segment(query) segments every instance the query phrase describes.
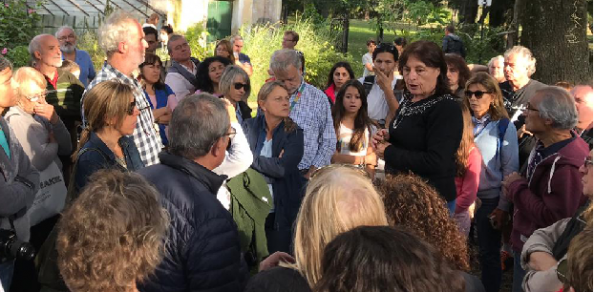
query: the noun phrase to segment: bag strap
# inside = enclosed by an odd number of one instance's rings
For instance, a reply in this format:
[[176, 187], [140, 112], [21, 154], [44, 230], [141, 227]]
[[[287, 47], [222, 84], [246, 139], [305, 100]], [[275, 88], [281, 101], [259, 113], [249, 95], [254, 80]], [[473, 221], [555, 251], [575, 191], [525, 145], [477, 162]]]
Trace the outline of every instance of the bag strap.
[[503, 145], [504, 137], [508, 127], [510, 120], [506, 118], [501, 118], [503, 119], [500, 119], [497, 126], [498, 128], [499, 139], [498, 142], [497, 153], [499, 153], [501, 148]]
[[369, 75], [371, 76], [366, 76], [364, 79], [363, 85], [365, 90], [366, 95], [370, 95], [369, 94], [375, 82], [375, 75]]

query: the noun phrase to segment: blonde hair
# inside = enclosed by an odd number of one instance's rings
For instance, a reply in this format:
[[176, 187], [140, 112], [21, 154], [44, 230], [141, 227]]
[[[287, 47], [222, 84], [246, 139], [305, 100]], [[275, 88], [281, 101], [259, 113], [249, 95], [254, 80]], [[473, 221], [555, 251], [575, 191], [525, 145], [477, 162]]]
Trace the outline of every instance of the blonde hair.
[[17, 101], [20, 105], [22, 98], [26, 98], [26, 96], [31, 93], [29, 91], [30, 85], [35, 85], [44, 90], [47, 86], [47, 82], [44, 76], [37, 70], [31, 67], [21, 67], [14, 73], [13, 80], [17, 83], [15, 94], [16, 92]]
[[141, 282], [149, 276], [161, 261], [169, 223], [168, 215], [159, 202], [159, 194], [140, 174], [126, 173], [115, 170], [100, 170], [90, 177], [90, 183], [83, 192], [64, 213], [58, 225], [57, 247], [58, 255], [57, 263], [61, 274], [70, 291], [77, 292], [81, 291], [90, 292], [110, 291], [127, 292], [136, 280]]
[[115, 118], [116, 120], [114, 127], [119, 128], [122, 124], [124, 119], [128, 114], [127, 112], [130, 105], [130, 99], [134, 97], [133, 89], [129, 86], [116, 80], [110, 80], [99, 83], [86, 93], [84, 98], [83, 111], [87, 121], [87, 126], [83, 129], [78, 146], [72, 157], [74, 162], [79, 151], [90, 138], [90, 132], [97, 132], [108, 125], [107, 120]]
[[295, 266], [306, 279], [312, 288], [322, 276], [321, 263], [325, 246], [338, 235], [359, 226], [387, 226], [388, 223], [383, 203], [370, 179], [360, 172], [349, 167], [332, 165], [332, 166], [318, 171], [309, 183], [296, 222], [295, 247], [294, 251], [296, 262]]

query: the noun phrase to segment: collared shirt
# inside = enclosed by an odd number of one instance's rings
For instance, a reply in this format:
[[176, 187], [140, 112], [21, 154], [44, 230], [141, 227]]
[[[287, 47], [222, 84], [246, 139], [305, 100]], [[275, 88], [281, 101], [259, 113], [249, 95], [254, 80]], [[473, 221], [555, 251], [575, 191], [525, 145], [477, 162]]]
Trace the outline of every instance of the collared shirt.
[[[322, 167], [329, 164], [332, 156], [336, 148], [337, 139], [333, 124], [330, 105], [326, 96], [322, 91], [311, 85], [303, 82], [304, 89], [299, 100], [295, 104], [291, 111], [290, 116], [297, 125], [304, 130], [304, 154], [302, 159], [298, 166], [300, 170], [308, 169], [311, 166]], [[294, 102], [298, 92], [297, 90], [290, 98], [290, 103]]]
[[[80, 67], [80, 74], [79, 79], [84, 86], [86, 87], [90, 81], [96, 77], [96, 73], [90, 56], [86, 51], [76, 49], [75, 59], [75, 63]], [[64, 53], [62, 53], [62, 60], [66, 59]]]
[[[374, 83], [369, 93], [367, 98], [368, 110], [368, 115], [371, 119], [385, 123], [385, 120], [389, 112], [389, 108], [384, 91], [381, 88], [377, 83], [377, 78], [374, 78]], [[395, 87], [398, 79], [400, 79], [395, 75], [391, 84], [391, 88]], [[364, 77], [359, 79], [359, 82], [364, 83], [365, 79]]]
[[530, 178], [533, 174], [536, 167], [541, 161], [550, 156], [560, 151], [564, 147], [578, 137], [572, 131], [571, 138], [557, 142], [546, 147], [544, 145], [541, 141], [538, 141], [534, 149], [534, 154], [529, 162], [527, 170], [527, 177]]
[[[195, 93], [196, 89], [185, 77], [178, 73], [174, 72], [171, 72], [166, 74], [165, 82], [174, 92], [178, 102], [182, 102], [180, 101], [187, 96]], [[180, 64], [183, 68], [195, 75], [197, 74], [197, 66], [194, 64], [192, 71], [186, 66]]]
[[[140, 154], [141, 159], [145, 166], [148, 166], [159, 163], [158, 153], [162, 147], [157, 131], [154, 126], [154, 118], [150, 106], [138, 81], [132, 79], [119, 71], [107, 63], [93, 81], [89, 85], [81, 101], [82, 107], [84, 109], [84, 98], [87, 92], [96, 85], [102, 82], [116, 79], [125, 84], [129, 85], [133, 88], [136, 104], [140, 112], [134, 133], [133, 134], [134, 141]], [[83, 124], [86, 125], [86, 121], [83, 109], [82, 113], [83, 117]]]

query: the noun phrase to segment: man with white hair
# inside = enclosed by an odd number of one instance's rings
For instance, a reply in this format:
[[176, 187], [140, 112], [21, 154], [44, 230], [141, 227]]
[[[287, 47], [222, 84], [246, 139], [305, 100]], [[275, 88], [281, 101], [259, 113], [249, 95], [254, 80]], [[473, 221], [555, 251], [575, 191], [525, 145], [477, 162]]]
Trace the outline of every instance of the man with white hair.
[[501, 54], [497, 56], [492, 58], [488, 63], [488, 73], [497, 80], [498, 83], [502, 83], [506, 81], [506, 79], [504, 73], [504, 58]]
[[[52, 35], [46, 34], [42, 34], [34, 37], [31, 41], [28, 48], [30, 54], [33, 61], [33, 67], [43, 74], [47, 82], [45, 97], [45, 101], [49, 104], [53, 105], [56, 112], [67, 128], [71, 136], [72, 149], [76, 149], [77, 139], [77, 127], [81, 122], [80, 101], [84, 91], [84, 85], [71, 73], [60, 68], [62, 64], [62, 54], [60, 50], [59, 41]], [[63, 166], [65, 182], [69, 182], [69, 178], [71, 162], [70, 155], [65, 156], [59, 156]]]
[[270, 66], [276, 80], [282, 82], [290, 95], [290, 116], [304, 132], [304, 139], [305, 141], [303, 157], [298, 166], [305, 178], [309, 178], [315, 170], [329, 164], [332, 156], [336, 148], [337, 139], [333, 124], [330, 105], [326, 96], [322, 91], [309, 84], [304, 81], [300, 56], [295, 50], [287, 49], [275, 51], [271, 59]]
[[244, 41], [242, 37], [238, 35], [236, 35], [231, 38], [231, 43], [233, 48], [233, 52], [235, 56], [235, 65], [241, 67], [250, 77], [253, 73], [253, 69], [249, 56], [241, 52], [244, 45]]
[[521, 175], [515, 172], [508, 175], [503, 182], [503, 187], [507, 197], [514, 205], [514, 216], [511, 240], [515, 261], [512, 292], [522, 291], [521, 286], [525, 273], [520, 264], [520, 254], [524, 244], [535, 230], [546, 227], [561, 219], [572, 216], [580, 205], [585, 201], [582, 195], [582, 176], [579, 170], [589, 152], [588, 145], [573, 132], [578, 120], [578, 114], [572, 97], [565, 89], [557, 87], [546, 87], [537, 91], [527, 104], [525, 112], [526, 130], [530, 131], [538, 140], [530, 155], [527, 168]]
[[[107, 62], [94, 80], [88, 85], [87, 92], [99, 83], [110, 80], [116, 79], [125, 84], [131, 86], [134, 90], [135, 101], [140, 113], [133, 136], [135, 144], [139, 151], [141, 159], [145, 166], [153, 165], [159, 162], [158, 155], [162, 147], [159, 134], [154, 126], [154, 118], [148, 102], [145, 96], [142, 88], [139, 82], [133, 78], [132, 73], [144, 60], [145, 50], [148, 46], [145, 40], [143, 31], [139, 23], [130, 15], [122, 11], [118, 11], [111, 14], [100, 28], [98, 33], [99, 41], [99, 45], [105, 52], [107, 56]], [[84, 108], [84, 96], [82, 102]]]
[[78, 38], [75, 31], [70, 26], [62, 26], [56, 31], [55, 36], [58, 40], [60, 44], [60, 49], [62, 53], [62, 60], [69, 60], [76, 63], [80, 68], [80, 72], [79, 79], [85, 87], [95, 78], [96, 74], [91, 58], [87, 52], [76, 48]]
[[516, 121], [522, 113], [527, 103], [537, 90], [544, 88], [546, 85], [530, 78], [536, 72], [536, 61], [531, 52], [528, 48], [521, 46], [515, 46], [504, 53], [504, 76], [508, 80], [500, 84], [504, 99], [504, 103], [512, 121]]
[[589, 145], [590, 149], [592, 149], [593, 141], [593, 109], [594, 97], [593, 88], [588, 85], [578, 85], [573, 88], [570, 92], [574, 98], [574, 99], [578, 114], [578, 122], [576, 128], [576, 130], [580, 135]]

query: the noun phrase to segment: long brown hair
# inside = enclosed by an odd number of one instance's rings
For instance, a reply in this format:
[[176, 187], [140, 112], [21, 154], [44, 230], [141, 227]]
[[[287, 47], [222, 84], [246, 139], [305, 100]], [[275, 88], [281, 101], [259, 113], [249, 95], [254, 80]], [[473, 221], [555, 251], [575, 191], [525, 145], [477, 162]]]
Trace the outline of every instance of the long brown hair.
[[81, 134], [77, 149], [72, 155], [72, 159], [75, 163], [80, 150], [89, 140], [91, 132], [97, 132], [108, 125], [108, 120], [115, 118], [116, 120], [114, 127], [119, 128], [122, 124], [124, 119], [128, 114], [127, 112], [130, 105], [130, 99], [134, 97], [133, 90], [130, 86], [115, 80], [109, 80], [98, 84], [85, 94], [83, 110], [87, 123]]
[[[488, 112], [492, 121], [497, 121], [503, 118], [509, 119], [509, 116], [504, 106], [502, 92], [495, 78], [487, 73], [483, 72], [479, 72], [469, 79], [466, 85], [465, 90], [469, 90], [469, 86], [474, 84], [483, 86], [488, 93], [492, 94], [494, 98], [493, 102], [490, 106]], [[464, 104], [470, 109], [470, 104], [467, 96], [464, 100]]]
[[475, 147], [473, 130], [474, 128], [469, 107], [464, 103], [459, 103], [461, 107], [463, 119], [463, 127], [462, 138], [456, 156], [456, 177], [463, 177], [467, 171], [469, 155], [472, 148]]
[[349, 148], [354, 152], [360, 151], [365, 139], [365, 131], [368, 130], [371, 134], [371, 126], [375, 124], [373, 122], [368, 115], [368, 111], [367, 96], [363, 85], [357, 79], [351, 79], [344, 84], [337, 93], [335, 102], [332, 108], [332, 115], [334, 123], [334, 127], [337, 137], [340, 135], [340, 125], [345, 115], [346, 110], [345, 110], [343, 102], [346, 91], [349, 87], [355, 87], [360, 95], [361, 102], [361, 106], [355, 118], [354, 123], [353, 135], [350, 141]]
[[465, 238], [459, 230], [458, 225], [452, 219], [446, 206], [446, 201], [442, 199], [435, 189], [418, 176], [411, 174], [401, 174], [393, 176], [389, 176], [378, 188], [383, 197], [388, 219], [390, 225], [407, 227], [417, 235], [434, 246], [446, 260], [459, 270], [469, 270], [469, 264], [468, 249]]

